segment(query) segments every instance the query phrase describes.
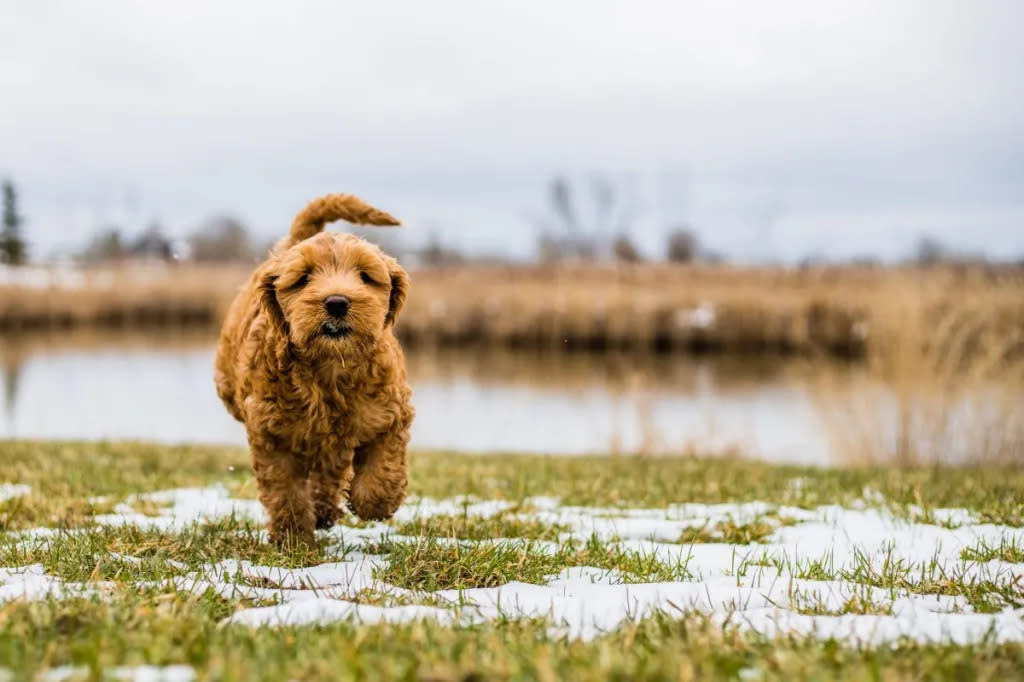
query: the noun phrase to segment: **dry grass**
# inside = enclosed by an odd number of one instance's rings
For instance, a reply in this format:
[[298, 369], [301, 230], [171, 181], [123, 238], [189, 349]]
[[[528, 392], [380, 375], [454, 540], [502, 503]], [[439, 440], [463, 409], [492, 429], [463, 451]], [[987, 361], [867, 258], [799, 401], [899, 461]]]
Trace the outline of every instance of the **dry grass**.
[[818, 373], [814, 396], [833, 440], [833, 448], [844, 462], [884, 461], [905, 464], [969, 461], [1024, 464], [1024, 331], [1016, 317], [1024, 298], [1019, 282], [1006, 291], [965, 288], [953, 300], [938, 302], [933, 291], [894, 291], [886, 304], [875, 309], [872, 337], [862, 371], [840, 383], [829, 381], [829, 373]]
[[36, 270], [27, 275], [0, 278], [0, 331], [15, 331], [77, 327], [88, 328], [124, 328], [213, 326], [222, 318], [235, 292], [246, 279], [248, 268], [239, 266], [182, 266], [155, 264], [99, 269], [76, 270], [71, 272]]
[[403, 332], [410, 338], [442, 343], [483, 341], [506, 346], [653, 349], [681, 348], [744, 351], [772, 351], [859, 356], [888, 321], [892, 300], [913, 298], [926, 318], [935, 319], [964, 309], [980, 311], [1018, 333], [1024, 326], [1024, 270], [880, 268], [828, 268], [806, 269], [652, 265], [616, 266], [552, 266], [493, 269], [457, 268], [420, 274], [415, 280], [416, 308], [406, 315]]
[[[406, 342], [441, 345], [470, 344], [516, 347], [651, 350], [687, 349], [861, 356], [903, 325], [903, 309], [893, 304], [907, 301], [925, 328], [962, 318], [980, 319], [1001, 337], [1019, 339], [1024, 327], [1024, 271], [1011, 269], [893, 268], [744, 268], [727, 266], [591, 265], [458, 267], [413, 272], [413, 293], [399, 326]], [[78, 289], [56, 285], [32, 288], [0, 283], [0, 331], [33, 328], [216, 325], [247, 272], [245, 267], [168, 266], [84, 272]]]
[[504, 346], [647, 350], [652, 349], [765, 350], [801, 352], [819, 349], [830, 353], [856, 355], [864, 340], [856, 329], [867, 310], [854, 295], [862, 287], [861, 274], [855, 271], [796, 272], [791, 270], [720, 267], [684, 267], [664, 265], [611, 266], [588, 265], [580, 266], [506, 268], [492, 271], [470, 268], [448, 269], [415, 280], [422, 314], [406, 316], [405, 333], [411, 338], [440, 343], [466, 343], [480, 340]]

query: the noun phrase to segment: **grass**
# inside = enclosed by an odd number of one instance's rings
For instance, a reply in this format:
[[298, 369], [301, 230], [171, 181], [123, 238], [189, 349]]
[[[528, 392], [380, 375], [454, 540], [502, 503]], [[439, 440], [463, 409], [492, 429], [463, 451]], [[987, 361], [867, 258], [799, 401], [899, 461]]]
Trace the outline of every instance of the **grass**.
[[928, 563], [916, 565], [895, 556], [895, 548], [891, 546], [880, 562], [860, 552], [855, 553], [855, 563], [853, 567], [839, 570], [836, 575], [844, 580], [888, 589], [894, 592], [901, 591], [926, 594], [963, 597], [979, 613], [994, 613], [1006, 608], [1024, 608], [1024, 585], [1019, 585], [1019, 580], [1006, 584], [999, 584], [989, 579], [969, 576], [967, 563], [952, 570], [945, 569], [934, 560]]
[[[223, 626], [223, 620], [245, 608], [274, 603], [253, 598], [244, 587], [280, 588], [276, 580], [239, 573], [222, 577], [240, 588], [234, 597], [213, 590], [183, 591], [179, 578], [230, 558], [291, 569], [344, 560], [354, 551], [380, 555], [373, 575], [399, 591], [377, 586], [359, 589], [348, 599], [367, 606], [429, 605], [450, 608], [431, 591], [496, 586], [515, 581], [543, 584], [567, 567], [587, 566], [608, 571], [613, 583], [686, 582], [701, 579], [692, 559], [706, 542], [734, 544], [734, 580], [844, 580], [860, 586], [839, 603], [825, 602], [811, 590], [792, 587], [793, 611], [825, 618], [843, 614], [888, 615], [893, 599], [911, 594], [958, 596], [973, 610], [990, 613], [1024, 606], [1024, 585], [972, 573], [972, 568], [989, 561], [1023, 562], [1020, 541], [978, 542], [960, 551], [957, 567], [907, 563], [892, 547], [887, 554], [860, 554], [844, 565], [829, 555], [799, 558], [761, 545], [780, 526], [798, 523], [779, 509], [743, 522], [725, 520], [686, 531], [667, 554], [637, 549], [612, 537], [578, 536], [568, 523], [544, 523], [529, 502], [539, 494], [593, 509], [594, 517], [613, 517], [617, 508], [669, 509], [673, 504], [763, 501], [771, 505], [813, 508], [819, 505], [884, 506], [911, 521], [938, 520], [943, 507], [967, 507], [977, 520], [1020, 526], [1024, 472], [1009, 467], [828, 470], [687, 457], [590, 458], [462, 455], [444, 452], [413, 452], [412, 494], [422, 499], [462, 496], [510, 503], [492, 515], [444, 514], [385, 524], [356, 524], [369, 538], [363, 546], [328, 534], [313, 552], [278, 550], [254, 522], [230, 517], [169, 530], [96, 525], [91, 518], [123, 504], [159, 520], [169, 508], [137, 494], [171, 487], [221, 484], [237, 497], [255, 496], [244, 450], [216, 447], [167, 447], [135, 443], [46, 443], [1, 441], [2, 482], [29, 484], [30, 494], [0, 503], [0, 567], [40, 564], [49, 575], [98, 589], [93, 594], [0, 602], [0, 665], [15, 679], [30, 679], [42, 668], [73, 664], [97, 679], [112, 666], [185, 664], [194, 667], [199, 679], [252, 680], [303, 679], [583, 679], [841, 679], [1011, 679], [1024, 665], [1024, 647], [1018, 644], [924, 645], [903, 641], [891, 646], [863, 647], [800, 636], [765, 636], [745, 631], [743, 622], [711, 620], [683, 610], [646, 617], [588, 641], [568, 640], [546, 620], [498, 620], [479, 623], [380, 625], [341, 624], [278, 628]], [[41, 526], [56, 528], [52, 535], [26, 536], [20, 531]]]
[[818, 616], [840, 616], [849, 614], [862, 615], [892, 615], [893, 611], [891, 603], [875, 601], [866, 591], [864, 593], [851, 595], [837, 607], [831, 606], [818, 594], [797, 594], [793, 595], [796, 606], [795, 611], [800, 614]]
[[0, 442], [3, 460], [3, 478], [31, 486], [30, 494], [0, 503], [0, 532], [40, 526], [73, 528], [88, 524], [91, 515], [110, 511], [115, 503], [134, 493], [177, 487], [207, 484], [214, 479], [244, 493], [251, 480], [246, 454], [236, 449], [199, 446], [169, 448], [141, 443], [119, 442], [76, 443], [38, 443], [18, 441]]
[[398, 587], [430, 591], [498, 586], [514, 580], [539, 583], [547, 576], [557, 571], [558, 564], [554, 556], [538, 551], [530, 544], [522, 545], [506, 542], [479, 544], [447, 543], [435, 538], [424, 538], [406, 542], [389, 541], [372, 548], [372, 552], [386, 555], [386, 566], [374, 572], [376, 577]]
[[[446, 498], [464, 495], [515, 502], [536, 496], [553, 496], [570, 505], [621, 507], [660, 507], [681, 501], [709, 504], [758, 500], [772, 504], [808, 508], [831, 504], [855, 506], [877, 496], [898, 515], [916, 519], [929, 510], [953, 507], [970, 509], [980, 521], [1024, 527], [1024, 469], [1012, 466], [962, 467], [933, 467], [830, 469], [773, 464], [737, 459], [705, 459], [694, 457], [571, 457], [475, 455], [425, 451], [413, 453], [410, 494], [418, 497]], [[235, 496], [255, 498], [256, 492], [244, 449], [214, 446], [160, 446], [138, 443], [109, 443], [0, 441], [5, 481], [31, 485], [31, 494], [0, 503], [0, 531], [39, 526], [77, 527], [87, 523], [91, 511], [104, 510], [133, 493], [220, 482]], [[454, 521], [449, 529], [443, 520], [430, 522], [431, 533], [442, 535], [479, 532], [469, 526], [488, 521]], [[536, 535], [538, 529], [509, 522], [503, 526], [518, 537]], [[96, 495], [109, 498], [96, 503]]]
[[1024, 649], [1017, 646], [989, 644], [959, 647], [907, 644], [861, 650], [803, 638], [762, 639], [697, 618], [653, 617], [587, 643], [550, 636], [543, 622], [501, 622], [471, 627], [441, 628], [427, 624], [370, 627], [342, 624], [316, 628], [254, 629], [218, 627], [219, 619], [233, 611], [233, 605], [213, 596], [152, 592], [139, 595], [123, 595], [107, 603], [85, 600], [17, 604], [5, 610], [0, 635], [0, 662], [10, 668], [15, 679], [30, 679], [40, 661], [52, 666], [74, 662], [97, 674], [112, 665], [189, 663], [197, 668], [201, 679], [234, 680], [433, 680], [438, 682], [476, 680], [652, 680], [709, 679], [820, 680], [1015, 679], [1024, 665]]
[[[267, 543], [262, 530], [253, 524], [228, 517], [214, 522], [191, 525], [179, 532], [142, 529], [134, 526], [102, 526], [62, 531], [54, 536], [24, 539], [14, 535], [0, 538], [0, 566], [16, 566], [41, 563], [49, 573], [68, 581], [86, 581], [98, 579], [116, 579], [126, 572], [139, 579], [160, 580], [203, 565], [233, 559], [285, 567], [309, 566], [323, 561], [322, 552], [303, 549], [286, 550]], [[131, 556], [143, 560], [138, 563], [122, 560], [121, 556]]]
[[520, 581], [540, 584], [563, 569], [578, 566], [594, 567], [612, 572], [623, 582], [663, 582], [690, 579], [685, 561], [670, 563], [660, 560], [652, 554], [627, 550], [594, 537], [584, 542], [569, 541], [554, 548], [534, 544], [503, 541], [492, 543], [476, 543], [446, 542], [435, 537], [426, 537], [407, 541], [390, 540], [372, 548], [372, 552], [384, 554], [387, 559], [386, 566], [375, 573], [376, 577], [399, 587], [429, 591], [497, 586], [513, 581]]
[[739, 523], [731, 519], [684, 530], [677, 542], [681, 544], [710, 543], [722, 543], [742, 545], [757, 543], [762, 543], [780, 527], [786, 525], [793, 525], [796, 521], [786, 517], [781, 517], [777, 514], [764, 514], [747, 523]]
[[420, 518], [397, 525], [395, 531], [398, 535], [464, 539], [471, 540], [488, 540], [496, 538], [522, 538], [534, 540], [557, 541], [560, 535], [568, 530], [567, 525], [555, 523], [551, 524], [512, 513], [500, 513], [493, 516], [443, 515]]
[[983, 540], [974, 546], [966, 548], [961, 551], [961, 557], [964, 561], [983, 562], [996, 560], [1011, 563], [1024, 563], [1024, 544], [1013, 539], [1004, 538], [1000, 538], [999, 543], [993, 544]]
[[533, 496], [556, 496], [565, 504], [615, 507], [634, 506], [659, 507], [679, 501], [703, 503], [743, 502], [755, 499], [773, 504], [809, 508], [830, 504], [855, 505], [878, 494], [886, 505], [907, 518], [923, 509], [962, 507], [976, 512], [983, 521], [1018, 526], [1024, 525], [1024, 507], [1020, 503], [1024, 482], [1024, 468], [1006, 466], [954, 468], [923, 466], [895, 469], [875, 466], [856, 469], [830, 469], [770, 464], [737, 459], [705, 459], [693, 457], [571, 457], [519, 456], [515, 457], [459, 455], [443, 453], [418, 453], [412, 491], [431, 498], [470, 494], [486, 499], [520, 500]]

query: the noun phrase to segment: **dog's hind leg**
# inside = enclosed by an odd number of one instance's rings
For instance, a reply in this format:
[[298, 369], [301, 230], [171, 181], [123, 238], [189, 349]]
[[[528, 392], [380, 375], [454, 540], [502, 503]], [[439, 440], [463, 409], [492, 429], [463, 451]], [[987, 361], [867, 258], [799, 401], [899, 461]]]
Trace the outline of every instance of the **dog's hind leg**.
[[259, 491], [259, 498], [268, 513], [268, 526], [272, 542], [282, 545], [295, 544], [313, 545], [315, 517], [307, 482], [308, 462], [289, 453], [278, 453], [254, 443], [251, 448], [253, 456], [253, 468]]
[[407, 427], [386, 434], [377, 440], [362, 446], [356, 450], [354, 464], [354, 476], [349, 494], [348, 505], [359, 518], [366, 520], [378, 520], [390, 518], [399, 507], [405, 496], [407, 484], [407, 461], [406, 450], [409, 438]]
[[313, 503], [317, 529], [331, 528], [343, 513], [339, 506], [345, 494], [348, 490], [353, 476], [352, 451], [338, 455], [322, 455], [313, 462], [309, 477], [309, 489]]

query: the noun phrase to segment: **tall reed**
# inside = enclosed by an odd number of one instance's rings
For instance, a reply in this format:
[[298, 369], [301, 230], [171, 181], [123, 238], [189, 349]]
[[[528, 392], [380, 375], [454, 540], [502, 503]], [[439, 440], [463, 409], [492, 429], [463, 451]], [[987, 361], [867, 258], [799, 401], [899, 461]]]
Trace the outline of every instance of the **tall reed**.
[[866, 359], [853, 378], [834, 382], [826, 370], [815, 383], [815, 397], [837, 456], [844, 462], [872, 463], [878, 461], [910, 465], [938, 463], [971, 463], [1024, 464], [1024, 332], [1015, 320], [1024, 314], [1024, 289], [1018, 280], [1002, 293], [1008, 297], [997, 306], [993, 295], [1001, 292], [966, 281], [960, 291], [928, 280], [918, 280], [917, 286], [896, 288], [873, 306]]

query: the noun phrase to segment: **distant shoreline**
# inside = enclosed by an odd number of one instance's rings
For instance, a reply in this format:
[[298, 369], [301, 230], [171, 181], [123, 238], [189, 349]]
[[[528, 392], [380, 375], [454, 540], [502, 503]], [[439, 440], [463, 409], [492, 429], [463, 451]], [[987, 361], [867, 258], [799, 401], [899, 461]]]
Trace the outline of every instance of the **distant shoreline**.
[[[516, 348], [677, 352], [771, 353], [862, 358], [885, 325], [902, 324], [897, 309], [911, 307], [936, 324], [964, 314], [1011, 335], [1024, 333], [1024, 269], [975, 267], [887, 268], [844, 266], [797, 269], [716, 265], [683, 266], [663, 264], [574, 264], [560, 266], [458, 266], [414, 271], [412, 294], [397, 328], [405, 343], [446, 346], [480, 345]], [[157, 264], [66, 270], [35, 268], [6, 271], [0, 279], [0, 335], [67, 330], [134, 330], [167, 328], [216, 329], [234, 293], [249, 275], [250, 265]]]

